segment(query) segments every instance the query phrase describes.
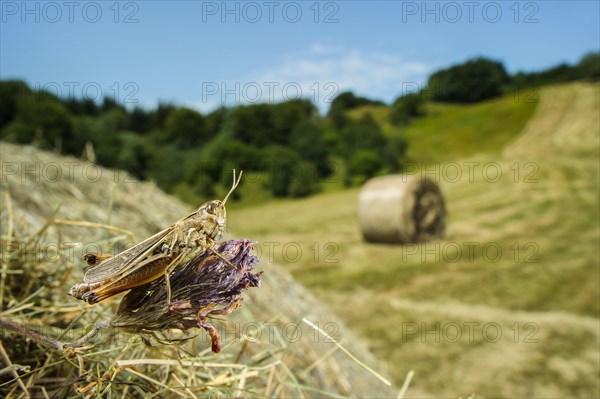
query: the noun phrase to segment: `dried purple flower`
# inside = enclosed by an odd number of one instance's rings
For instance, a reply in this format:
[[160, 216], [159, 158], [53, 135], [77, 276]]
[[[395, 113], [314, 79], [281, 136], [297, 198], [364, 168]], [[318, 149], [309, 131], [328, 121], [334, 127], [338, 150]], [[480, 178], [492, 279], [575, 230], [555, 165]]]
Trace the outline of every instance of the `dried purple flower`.
[[227, 315], [239, 307], [242, 301], [241, 294], [247, 287], [259, 287], [261, 273], [252, 273], [253, 268], [258, 264], [258, 258], [251, 253], [253, 242], [249, 240], [232, 240], [219, 244], [214, 250], [229, 261], [231, 266], [209, 250], [202, 251], [190, 260], [176, 267], [170, 275], [171, 301], [167, 299], [167, 287], [164, 276], [147, 284], [133, 289], [122, 299], [117, 312], [111, 320], [111, 326], [120, 328], [139, 334], [151, 334], [156, 331], [173, 329], [188, 330], [192, 328], [202, 327], [210, 334], [212, 341], [212, 351], [218, 353], [221, 348], [218, 334], [215, 328], [207, 322], [207, 317], [215, 315]]

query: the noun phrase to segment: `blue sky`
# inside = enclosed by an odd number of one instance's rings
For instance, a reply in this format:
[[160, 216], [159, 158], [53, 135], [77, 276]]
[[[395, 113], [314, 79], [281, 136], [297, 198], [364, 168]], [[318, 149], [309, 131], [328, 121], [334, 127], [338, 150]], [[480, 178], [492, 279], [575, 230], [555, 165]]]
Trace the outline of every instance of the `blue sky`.
[[575, 63], [585, 52], [600, 50], [600, 9], [598, 1], [303, 1], [292, 2], [270, 1], [116, 1], [28, 2], [1, 0], [0, 5], [0, 79], [24, 79], [33, 87], [42, 87], [65, 96], [85, 96], [99, 101], [103, 95], [115, 96], [129, 106], [155, 107], [160, 100], [207, 111], [220, 105], [288, 99], [300, 96], [312, 99], [324, 111], [336, 93], [345, 90], [390, 102], [402, 92], [423, 84], [431, 72], [478, 55], [501, 60], [510, 72], [538, 70], [564, 62]]

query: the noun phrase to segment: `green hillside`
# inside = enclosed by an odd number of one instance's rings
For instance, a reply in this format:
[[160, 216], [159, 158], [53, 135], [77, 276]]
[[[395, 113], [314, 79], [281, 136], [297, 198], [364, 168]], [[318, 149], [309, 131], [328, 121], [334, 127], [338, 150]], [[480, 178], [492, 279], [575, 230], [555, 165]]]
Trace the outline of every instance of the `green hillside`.
[[[596, 397], [600, 394], [597, 377], [600, 372], [599, 351], [599, 224], [598, 196], [599, 188], [598, 153], [600, 148], [599, 85], [575, 83], [548, 87], [539, 91], [539, 104], [504, 98], [496, 102], [465, 106], [430, 105], [429, 114], [406, 129], [412, 160], [438, 166], [433, 171], [447, 202], [449, 214], [447, 234], [443, 241], [415, 246], [402, 246], [367, 244], [362, 241], [356, 218], [358, 189], [325, 194], [298, 201], [290, 201], [231, 211], [230, 228], [237, 235], [259, 239], [263, 257], [270, 256], [286, 267], [368, 342], [374, 352], [387, 361], [390, 373], [400, 385], [411, 368], [416, 374], [408, 396], [481, 396]], [[375, 118], [385, 118], [385, 109], [371, 106]], [[449, 175], [450, 166], [459, 168], [462, 176]]]
[[389, 135], [398, 134], [406, 138], [409, 144], [407, 155], [409, 160], [415, 162], [438, 162], [458, 159], [481, 153], [496, 153], [515, 135], [521, 131], [535, 110], [539, 100], [538, 88], [511, 93], [500, 98], [471, 105], [428, 102], [425, 107], [428, 116], [416, 119], [406, 127], [396, 128], [389, 123], [390, 107], [383, 105], [369, 105], [353, 109], [348, 112], [351, 118], [357, 119], [369, 112]]

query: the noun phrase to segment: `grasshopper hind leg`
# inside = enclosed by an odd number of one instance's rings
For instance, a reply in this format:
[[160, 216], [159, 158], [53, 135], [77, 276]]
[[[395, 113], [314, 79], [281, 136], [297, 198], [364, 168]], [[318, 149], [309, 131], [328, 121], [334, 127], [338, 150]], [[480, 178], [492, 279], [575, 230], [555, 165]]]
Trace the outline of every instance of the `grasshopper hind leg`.
[[88, 292], [82, 295], [81, 299], [88, 303], [89, 304], [95, 304], [109, 297], [111, 295], [100, 296], [96, 294], [96, 293], [92, 291], [93, 292]]
[[167, 302], [167, 307], [170, 307], [171, 303], [171, 293], [170, 274], [173, 270], [179, 263], [185, 254], [186, 253], [182, 252], [174, 258], [167, 266], [164, 273], [166, 286], [166, 294], [167, 298], [166, 304]]

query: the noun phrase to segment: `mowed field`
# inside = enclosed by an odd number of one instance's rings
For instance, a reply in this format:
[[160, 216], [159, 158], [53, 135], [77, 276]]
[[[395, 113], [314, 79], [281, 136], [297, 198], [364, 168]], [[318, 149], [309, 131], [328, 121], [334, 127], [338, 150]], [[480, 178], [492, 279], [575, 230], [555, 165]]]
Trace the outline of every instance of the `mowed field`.
[[[505, 130], [502, 118], [497, 118], [498, 134], [487, 132], [460, 138], [471, 142], [461, 158], [455, 139], [461, 125], [441, 110], [412, 125], [406, 134], [411, 138], [411, 160], [422, 158], [428, 164], [414, 164], [411, 173], [423, 173], [437, 180], [445, 197], [449, 214], [445, 239], [421, 245], [395, 245], [367, 244], [362, 241], [356, 215], [359, 189], [323, 194], [303, 200], [277, 202], [228, 212], [230, 229], [234, 234], [259, 240], [262, 259], [279, 262], [354, 329], [387, 366], [390, 375], [399, 386], [411, 369], [416, 372], [406, 397], [440, 396], [515, 397], [600, 397], [600, 351], [599, 158], [600, 142], [600, 94], [598, 84], [576, 83], [544, 88], [537, 93], [538, 104], [527, 111], [520, 107], [516, 112], [532, 113], [518, 133], [507, 115]], [[438, 129], [435, 135], [419, 137], [419, 123], [424, 133], [431, 125]], [[518, 100], [512, 99], [484, 105], [492, 110]], [[459, 113], [469, 126], [469, 107], [462, 107]], [[344, 331], [336, 331], [336, 336], [344, 342]], [[446, 125], [450, 130], [445, 138], [443, 129]]]

